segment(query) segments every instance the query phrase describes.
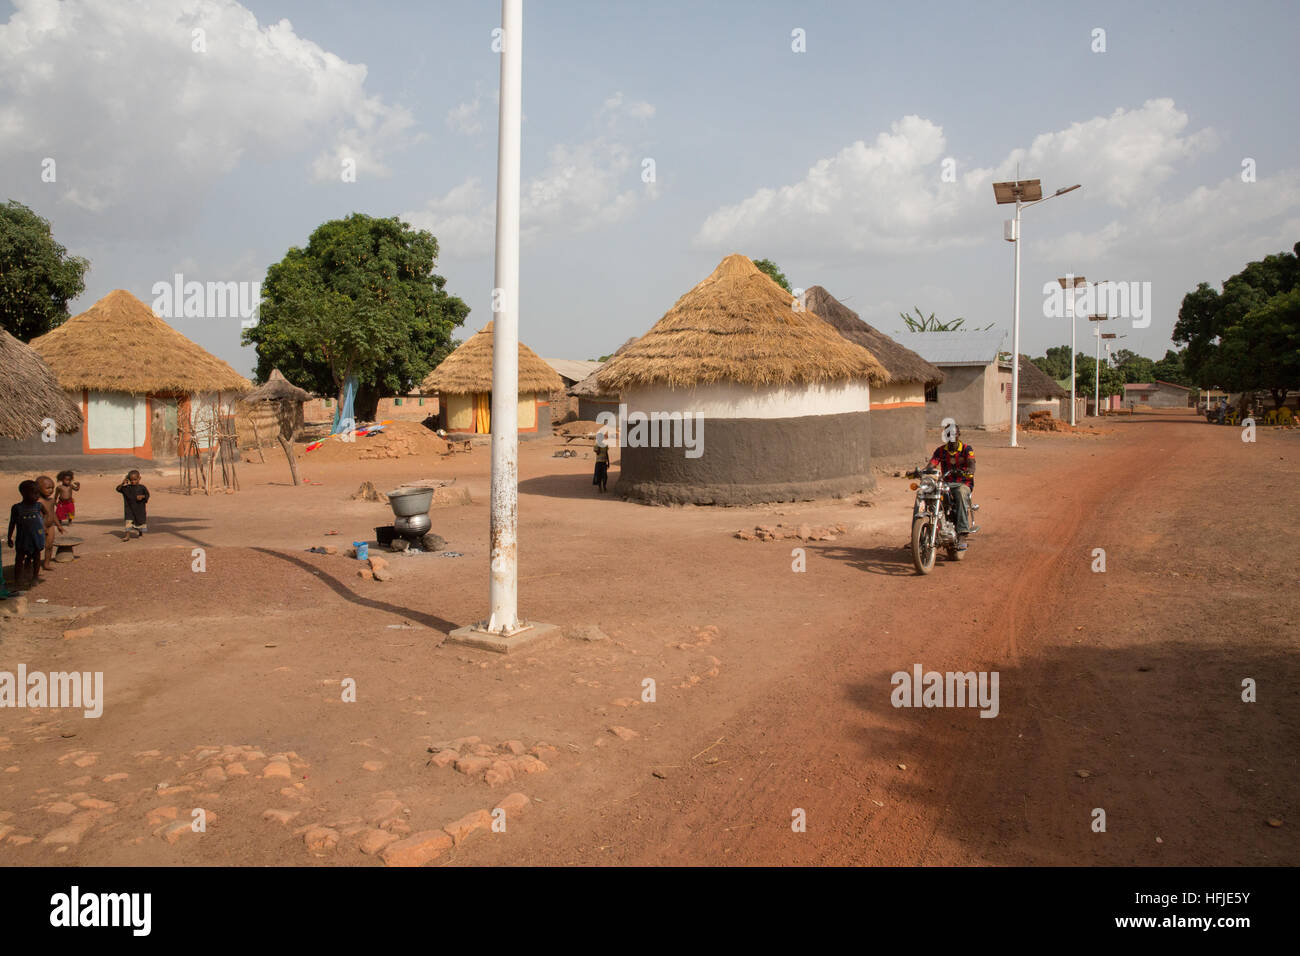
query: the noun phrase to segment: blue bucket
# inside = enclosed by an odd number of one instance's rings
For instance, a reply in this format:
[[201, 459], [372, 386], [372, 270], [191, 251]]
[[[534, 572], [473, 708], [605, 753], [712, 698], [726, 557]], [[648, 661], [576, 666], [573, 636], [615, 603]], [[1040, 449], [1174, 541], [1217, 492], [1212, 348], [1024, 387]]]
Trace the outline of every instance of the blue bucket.
[[354, 541], [353, 545], [356, 550], [356, 558], [363, 561], [368, 560], [368, 542], [362, 541]]

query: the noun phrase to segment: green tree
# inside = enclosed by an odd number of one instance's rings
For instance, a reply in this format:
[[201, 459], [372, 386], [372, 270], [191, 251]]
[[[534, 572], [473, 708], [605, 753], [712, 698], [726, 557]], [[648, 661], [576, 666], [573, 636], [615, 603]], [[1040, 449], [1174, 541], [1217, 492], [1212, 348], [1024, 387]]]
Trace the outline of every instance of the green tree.
[[[899, 313], [909, 331], [916, 332], [947, 331], [961, 331], [966, 319], [958, 318], [944, 322], [937, 320], [933, 312], [926, 318], [919, 307], [914, 307], [916, 314], [915, 318], [908, 313]], [[985, 331], [993, 327], [993, 323], [992, 323], [975, 331]]]
[[1300, 242], [1295, 243], [1292, 252], [1272, 255], [1251, 263], [1223, 283], [1222, 292], [1217, 292], [1204, 282], [1184, 297], [1172, 337], [1174, 342], [1188, 346], [1181, 354], [1184, 383], [1207, 387], [1214, 386], [1245, 393], [1258, 390], [1270, 390], [1276, 405], [1281, 405], [1288, 389], [1300, 386], [1300, 294]]
[[754, 260], [754, 265], [770, 277], [786, 291], [792, 293], [792, 288], [785, 275], [773, 261], [768, 259]]
[[397, 219], [356, 214], [324, 223], [313, 232], [305, 248], [291, 247], [281, 261], [270, 266], [262, 290], [259, 324], [243, 332], [243, 342], [257, 346], [257, 375], [262, 382], [276, 366], [294, 384], [324, 394], [342, 394], [346, 379], [353, 377], [373, 394], [404, 394], [419, 383], [455, 346], [450, 334], [470, 313], [466, 303], [445, 291], [446, 280], [433, 272], [439, 250], [436, 238]]
[[20, 340], [26, 341], [46, 333], [69, 318], [68, 302], [84, 292], [84, 276], [90, 265], [85, 258], [68, 255], [66, 248], [54, 240], [49, 222], [21, 203], [11, 200], [0, 207], [0, 326]]
[[1185, 371], [1184, 352], [1168, 349], [1163, 358], [1152, 363], [1151, 379], [1190, 387], [1194, 384]]
[[[1094, 357], [1080, 354], [1076, 361], [1076, 393], [1093, 398], [1097, 364]], [[1113, 368], [1103, 359], [1100, 374], [1101, 394], [1103, 398], [1122, 393], [1125, 380], [1120, 370]], [[1062, 377], [1069, 377], [1068, 363], [1065, 373]]]
[[1153, 360], [1127, 349], [1120, 349], [1115, 352], [1113, 357], [1115, 369], [1121, 374], [1125, 383], [1151, 383], [1155, 378]]
[[1068, 377], [1070, 372], [1070, 346], [1055, 346], [1047, 349], [1045, 355], [1030, 360], [1042, 371], [1055, 381]]

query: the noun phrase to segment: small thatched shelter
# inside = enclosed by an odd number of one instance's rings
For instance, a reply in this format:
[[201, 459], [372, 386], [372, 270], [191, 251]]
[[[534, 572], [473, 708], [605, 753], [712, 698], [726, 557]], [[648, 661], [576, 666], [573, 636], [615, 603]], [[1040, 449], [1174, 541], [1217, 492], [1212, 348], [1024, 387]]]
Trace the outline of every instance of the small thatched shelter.
[[[620, 422], [623, 446], [618, 490], [626, 496], [657, 502], [737, 504], [812, 498], [851, 493], [871, 487], [871, 388], [888, 383], [889, 373], [869, 351], [845, 339], [814, 313], [798, 309], [788, 293], [743, 255], [732, 255], [685, 295], [643, 336], [625, 348], [596, 375], [600, 391], [620, 394], [628, 409], [627, 423]], [[706, 433], [693, 449], [687, 440], [685, 422], [691, 419]], [[636, 422], [643, 415], [650, 434]]]
[[1069, 394], [1048, 375], [1036, 366], [1028, 356], [1021, 354], [1019, 363], [1018, 402], [1018, 420], [1024, 421], [1030, 412], [1046, 410], [1051, 412], [1054, 417], [1068, 419]]
[[868, 324], [821, 286], [814, 286], [806, 291], [805, 304], [808, 309], [829, 323], [845, 338], [868, 349], [890, 373], [889, 384], [873, 388], [871, 397], [872, 425], [872, 461], [874, 466], [890, 470], [904, 466], [912, 466], [927, 452], [925, 430], [926, 399], [937, 400], [936, 387], [944, 380], [944, 373], [919, 355]]
[[[491, 430], [491, 414], [493, 323], [489, 323], [454, 351], [427, 376], [421, 386], [422, 393], [438, 393], [440, 426], [449, 433], [489, 434]], [[518, 347], [518, 431], [521, 437], [538, 437], [551, 434], [551, 420], [547, 396], [565, 388], [559, 374], [520, 340]]]
[[596, 421], [600, 412], [610, 412], [617, 414], [620, 399], [618, 392], [607, 392], [602, 390], [597, 381], [599, 373], [636, 341], [637, 337], [633, 336], [626, 341], [609, 359], [590, 374], [569, 388], [567, 394], [578, 399], [577, 417], [582, 421]]
[[294, 485], [299, 484], [292, 444], [294, 437], [303, 428], [303, 405], [311, 396], [309, 392], [291, 384], [276, 367], [268, 377], [267, 382], [244, 395], [239, 402], [239, 411], [250, 426], [260, 455], [262, 437], [277, 441], [286, 455]]
[[[68, 442], [58, 437], [80, 430], [82, 423], [80, 407], [61, 390], [54, 372], [36, 351], [5, 331], [0, 329], [0, 454], [67, 454]], [[52, 442], [47, 440], [46, 424], [49, 420], [53, 422]]]
[[80, 314], [30, 343], [56, 373], [60, 386], [80, 402], [84, 421], [82, 452], [89, 454], [128, 454], [146, 458], [172, 458], [193, 438], [203, 447], [215, 446], [218, 429], [232, 428], [234, 399], [252, 389], [251, 383], [227, 364], [172, 328], [136, 297], [124, 290], [114, 290]]

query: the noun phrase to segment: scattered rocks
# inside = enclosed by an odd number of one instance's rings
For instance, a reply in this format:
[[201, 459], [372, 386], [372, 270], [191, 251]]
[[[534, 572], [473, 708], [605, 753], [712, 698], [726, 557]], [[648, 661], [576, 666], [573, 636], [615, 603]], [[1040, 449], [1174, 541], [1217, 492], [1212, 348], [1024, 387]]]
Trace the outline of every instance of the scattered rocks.
[[273, 778], [292, 779], [292, 771], [289, 762], [283, 759], [272, 759], [265, 767], [261, 776], [264, 779]]
[[62, 636], [64, 640], [73, 640], [85, 638], [91, 636], [94, 630], [91, 626], [67, 630], [63, 632]]
[[271, 822], [279, 823], [283, 825], [287, 825], [298, 816], [300, 811], [293, 811], [289, 810], [272, 808], [264, 811], [261, 819]]
[[522, 813], [531, 803], [530, 799], [524, 794], [520, 792], [514, 792], [502, 799], [497, 805], [496, 809], [500, 809], [505, 811], [507, 816]]
[[391, 844], [381, 851], [380, 856], [387, 866], [421, 866], [435, 859], [448, 849], [454, 846], [453, 838], [441, 829], [421, 832]]
[[303, 838], [308, 850], [314, 852], [325, 852], [332, 851], [338, 844], [340, 836], [338, 832], [332, 828], [320, 826], [313, 826], [304, 833]]
[[368, 855], [377, 855], [385, 848], [397, 840], [398, 836], [380, 829], [367, 829], [362, 832], [358, 842], [358, 847], [361, 852]]
[[521, 773], [528, 774], [547, 771], [547, 765], [539, 759], [531, 755], [522, 755], [517, 760], [514, 766], [516, 771]]
[[67, 824], [50, 832], [42, 839], [41, 843], [58, 846], [71, 846], [78, 845], [84, 837], [93, 827], [100, 814], [95, 811], [84, 811], [73, 816]]
[[363, 481], [356, 492], [351, 496], [352, 500], [361, 500], [384, 503], [388, 503], [388, 496], [377, 490], [371, 481]]
[[146, 821], [149, 826], [156, 827], [167, 821], [177, 819], [179, 814], [179, 808], [175, 806], [168, 806], [152, 809], [146, 815]]
[[364, 580], [374, 580], [374, 572], [369, 568], [359, 568], [356, 573], [358, 577]]
[[446, 833], [453, 838], [454, 844], [458, 846], [470, 835], [477, 830], [490, 830], [492, 821], [491, 813], [484, 809], [480, 809], [472, 812], [443, 828]]
[[639, 737], [640, 733], [625, 727], [619, 726], [613, 726], [609, 728], [609, 732], [613, 734], [622, 740], [632, 740]]
[[[441, 536], [435, 533], [430, 532], [421, 537], [420, 546], [424, 551], [435, 552], [446, 549], [447, 544], [446, 540]], [[466, 498], [469, 494], [466, 490]]]
[[409, 550], [410, 546], [410, 542], [404, 538], [398, 537], [393, 539], [389, 546], [392, 552], [399, 553]]
[[381, 761], [367, 761], [362, 764], [363, 769], [369, 772], [379, 772], [384, 768], [384, 764]]
[[377, 571], [382, 570], [388, 567], [389, 562], [385, 559], [376, 555], [371, 555], [367, 560], [372, 571]]
[[457, 751], [449, 748], [437, 751], [429, 762], [436, 767], [442, 768], [454, 763], [459, 759], [459, 755]]
[[378, 799], [366, 810], [365, 817], [366, 822], [373, 823], [397, 816], [405, 809], [405, 805], [398, 799]]
[[805, 541], [824, 541], [833, 540], [847, 531], [846, 525], [840, 524], [821, 526], [814, 526], [804, 523], [795, 527], [779, 524], [775, 526], [757, 525], [752, 532], [743, 529], [735, 532], [734, 536], [743, 540], [754, 540], [767, 541], [787, 539], [797, 539]]
[[119, 772], [117, 773], [110, 774], [102, 778], [102, 782], [109, 783], [116, 782], [128, 778], [129, 774], [125, 772]]
[[493, 766], [492, 758], [472, 755], [458, 758], [455, 762], [455, 769], [464, 774], [471, 776], [488, 771]]
[[522, 742], [518, 740], [511, 740], [501, 743], [500, 748], [516, 756], [522, 755], [526, 753], [526, 748]]
[[572, 639], [590, 642], [596, 642], [609, 641], [610, 639], [600, 628], [594, 625], [575, 625], [565, 629], [566, 636]]

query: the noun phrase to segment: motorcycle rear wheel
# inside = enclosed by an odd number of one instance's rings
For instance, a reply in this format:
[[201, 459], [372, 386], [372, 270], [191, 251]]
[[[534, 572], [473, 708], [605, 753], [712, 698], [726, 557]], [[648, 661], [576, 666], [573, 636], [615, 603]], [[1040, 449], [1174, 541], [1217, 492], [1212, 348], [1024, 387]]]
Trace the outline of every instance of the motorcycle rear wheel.
[[936, 557], [936, 548], [934, 540], [934, 527], [931, 517], [916, 517], [913, 522], [912, 531], [912, 556], [914, 567], [918, 573], [924, 575], [930, 573], [934, 566]]

